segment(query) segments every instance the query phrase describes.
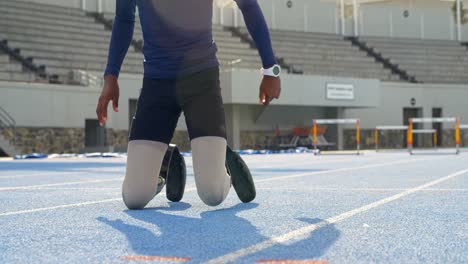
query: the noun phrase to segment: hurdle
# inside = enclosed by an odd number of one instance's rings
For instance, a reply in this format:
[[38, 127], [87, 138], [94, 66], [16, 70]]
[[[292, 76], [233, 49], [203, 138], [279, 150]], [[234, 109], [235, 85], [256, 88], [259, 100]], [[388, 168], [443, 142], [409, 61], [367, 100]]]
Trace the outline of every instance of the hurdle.
[[384, 131], [395, 130], [395, 131], [400, 130], [407, 130], [408, 128], [408, 126], [376, 126], [376, 127], [374, 130], [374, 140], [375, 150], [378, 151], [379, 147], [379, 133], [380, 131]]
[[314, 119], [313, 122], [313, 142], [314, 148], [316, 155], [318, 152], [318, 139], [317, 137], [318, 125], [334, 124], [338, 125], [339, 124], [354, 124], [356, 128], [356, 145], [357, 155], [361, 154], [360, 153], [360, 119]]
[[455, 135], [456, 154], [458, 155], [460, 152], [460, 127], [459, 118], [453, 117], [448, 117], [444, 118], [409, 118], [409, 124], [407, 132], [407, 141], [408, 151], [411, 156], [413, 153], [413, 135], [416, 131], [416, 133], [435, 133], [434, 140], [437, 141], [437, 133], [432, 130], [433, 129], [428, 130], [414, 130], [413, 127], [414, 123], [454, 123]]
[[[468, 124], [460, 124], [459, 126], [460, 134], [461, 132], [461, 130], [468, 130]], [[462, 142], [461, 138], [461, 134], [460, 136], [460, 144], [464, 144], [466, 147], [467, 143], [468, 142]]]
[[434, 148], [437, 148], [437, 144], [438, 140], [437, 135], [437, 130], [435, 129], [413, 129], [413, 135], [416, 134], [432, 134], [433, 136], [433, 144]]

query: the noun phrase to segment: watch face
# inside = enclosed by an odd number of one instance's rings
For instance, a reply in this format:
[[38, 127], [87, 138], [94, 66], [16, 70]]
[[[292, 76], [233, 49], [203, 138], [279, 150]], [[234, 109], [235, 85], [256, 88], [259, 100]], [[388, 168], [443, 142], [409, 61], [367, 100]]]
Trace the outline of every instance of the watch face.
[[273, 69], [273, 74], [275, 75], [279, 75], [280, 73], [280, 67], [276, 66], [274, 66]]

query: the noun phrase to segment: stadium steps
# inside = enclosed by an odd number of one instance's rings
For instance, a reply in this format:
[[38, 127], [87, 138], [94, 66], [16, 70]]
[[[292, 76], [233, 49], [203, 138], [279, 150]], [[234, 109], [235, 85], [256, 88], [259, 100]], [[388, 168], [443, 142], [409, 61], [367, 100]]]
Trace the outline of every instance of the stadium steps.
[[36, 23], [32, 21], [12, 20], [5, 20], [0, 15], [0, 28], [13, 26], [30, 28], [30, 29], [42, 31], [65, 32], [70, 34], [82, 35], [86, 36], [87, 35], [98, 37], [103, 37], [110, 38], [110, 33], [103, 30], [81, 27], [70, 27], [61, 25]]
[[354, 45], [363, 51], [367, 53], [369, 57], [373, 57], [377, 62], [381, 63], [384, 67], [392, 72], [392, 74], [399, 76], [399, 79], [410, 82], [414, 83], [418, 82], [415, 76], [410, 75], [408, 72], [403, 69], [397, 64], [393, 63], [390, 59], [385, 57], [381, 53], [377, 52], [374, 48], [370, 47], [363, 41], [356, 37], [345, 37], [345, 39], [349, 41]]
[[[86, 12], [78, 9], [27, 2], [16, 0], [10, 1], [0, 1], [0, 7], [2, 14], [0, 18], [0, 40], [9, 40], [11, 47], [19, 52], [17, 55], [23, 58], [29, 58], [33, 65], [44, 64], [45, 74], [51, 82], [61, 82], [65, 80], [70, 71], [79, 69], [91, 72], [99, 72], [100, 76], [106, 67], [108, 50], [111, 33], [105, 29], [105, 25], [96, 22], [94, 17], [90, 17]], [[143, 70], [143, 55], [130, 49], [122, 68], [123, 72], [141, 74]]]
[[[353, 67], [354, 66], [369, 66], [374, 67], [374, 59], [367, 57], [356, 57], [349, 53], [345, 53], [341, 52], [336, 53], [327, 51], [322, 52], [317, 50], [310, 52], [306, 51], [302, 53], [300, 51], [294, 52], [291, 50], [274, 49], [279, 56], [288, 58], [289, 61], [298, 60], [302, 60], [304, 64], [308, 60], [326, 60], [326, 62], [330, 62], [337, 63], [341, 62], [344, 64], [354, 63]], [[320, 63], [319, 61], [315, 63]]]
[[[32, 71], [26, 70], [23, 63], [29, 67], [34, 70], [35, 65], [34, 65], [28, 60], [22, 57], [18, 54], [13, 51], [8, 45], [6, 41], [2, 41], [0, 44], [0, 80], [12, 81], [25, 82], [31, 82], [37, 80], [36, 74]], [[10, 54], [14, 54], [15, 59], [12, 60]], [[36, 70], [41, 71], [37, 67]]]
[[[261, 61], [257, 51], [251, 48], [249, 44], [244, 42], [238, 37], [234, 35], [230, 30], [226, 30], [223, 25], [212, 24], [212, 34], [218, 48], [217, 56], [221, 67], [224, 68], [240, 68], [253, 69], [258, 70], [261, 66]], [[141, 48], [143, 36], [138, 15], [136, 18], [135, 27], [132, 44], [136, 50]], [[96, 18], [97, 22], [104, 24], [110, 32], [114, 18], [114, 14], [110, 13], [98, 14], [89, 14]]]
[[[295, 31], [279, 30], [270, 30], [271, 38], [276, 55], [284, 60], [291, 68], [295, 70], [299, 69], [308, 74], [330, 75], [334, 76], [351, 77], [368, 78], [392, 81], [399, 80], [399, 78], [372, 57], [366, 55], [348, 41], [337, 35], [324, 33], [315, 33]], [[244, 36], [248, 36], [246, 27], [238, 29]]]
[[[64, 45], [49, 44], [33, 42], [19, 41], [13, 41], [9, 40], [8, 42], [10, 45], [20, 49], [22, 52], [26, 50], [33, 51], [51, 53], [50, 57], [57, 56], [55, 57], [66, 56], [71, 56], [79, 58], [81, 56], [87, 56], [92, 58], [89, 60], [102, 60], [107, 61], [107, 57], [108, 53], [107, 48], [99, 48], [101, 49], [93, 48], [94, 49], [87, 48], [83, 48]], [[142, 55], [129, 52], [129, 55], [125, 58], [130, 59], [137, 59], [141, 61], [144, 57]]]
[[29, 14], [24, 14], [19, 10], [15, 10], [8, 13], [2, 13], [2, 20], [7, 20], [24, 23], [38, 23], [43, 25], [54, 26], [60, 26], [69, 28], [86, 29], [103, 29], [104, 26], [99, 24], [93, 23], [92, 19], [86, 18], [85, 16], [86, 20], [74, 20], [69, 17], [44, 16], [35, 13]]
[[37, 12], [38, 13], [51, 13], [67, 15], [74, 16], [78, 16], [84, 14], [83, 10], [70, 8], [61, 7], [56, 5], [40, 4], [25, 1], [17, 0], [9, 0], [0, 2], [0, 7], [4, 8], [8, 7], [16, 9], [23, 9]]
[[[87, 62], [91, 64], [94, 63], [101, 63], [106, 64], [107, 60], [107, 56], [102, 55], [98, 56], [91, 54], [68, 53], [64, 52], [59, 52], [47, 50], [33, 49], [21, 49], [20, 54], [26, 57], [32, 57], [35, 63], [38, 59], [47, 59], [51, 61], [68, 61]], [[134, 65], [141, 65], [143, 61], [139, 60], [135, 60], [129, 59], [125, 62]]]
[[[232, 36], [234, 36], [241, 40], [243, 42], [248, 44], [250, 49], [255, 50], [258, 55], [258, 51], [254, 42], [248, 33], [243, 31], [239, 28], [233, 27], [225, 27], [226, 29], [227, 30], [231, 32]], [[296, 70], [293, 66], [288, 64], [283, 57], [279, 57], [275, 55], [277, 63], [283, 68], [283, 70], [288, 72], [289, 73], [295, 73], [302, 74], [302, 71], [300, 71]], [[218, 27], [222, 27], [219, 24]], [[260, 65], [262, 64], [260, 61]], [[259, 57], [259, 55], [256, 56]]]
[[402, 69], [414, 76], [419, 82], [428, 83], [459, 83], [468, 84], [468, 50], [463, 45], [456, 41], [446, 40], [440, 40], [400, 38], [366, 37], [360, 38], [369, 46], [373, 47], [375, 51], [390, 59], [391, 63], [396, 64]]
[[76, 41], [76, 43], [83, 42], [102, 44], [109, 44], [110, 34], [108, 37], [104, 37], [101, 35], [81, 35], [64, 31], [43, 31], [35, 29], [29, 27], [17, 26], [12, 25], [4, 27], [0, 24], [0, 34], [7, 37], [12, 34], [17, 35], [19, 31], [26, 36], [32, 38], [41, 37], [50, 38], [50, 43], [54, 43], [53, 41], [56, 39], [68, 40], [72, 41]]
[[[15, 41], [23, 43], [29, 43], [37, 45], [57, 45], [64, 46], [70, 48], [82, 48], [102, 50], [107, 50], [109, 47], [109, 43], [104, 42], [100, 43], [83, 41], [83, 38], [70, 39], [62, 36], [52, 37], [47, 37], [42, 34], [38, 34], [36, 35], [32, 34], [14, 33], [8, 33], [8, 40], [11, 42], [15, 42]], [[7, 37], [5, 33], [0, 32], [0, 39], [6, 39]]]

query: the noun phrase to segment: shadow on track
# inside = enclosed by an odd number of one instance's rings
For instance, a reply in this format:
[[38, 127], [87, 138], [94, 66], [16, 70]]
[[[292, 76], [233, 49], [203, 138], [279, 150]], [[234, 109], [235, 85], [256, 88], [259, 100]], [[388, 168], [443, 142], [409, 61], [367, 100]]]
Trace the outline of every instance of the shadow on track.
[[[131, 255], [150, 256], [191, 257], [193, 262], [200, 263], [261, 242], [270, 239], [263, 235], [259, 231], [252, 223], [237, 215], [244, 211], [254, 209], [258, 207], [257, 203], [239, 204], [230, 208], [202, 212], [199, 217], [188, 217], [174, 214], [175, 212], [189, 209], [192, 205], [185, 203], [169, 203], [169, 208], [151, 208], [143, 210], [128, 210], [124, 212], [135, 219], [154, 225], [159, 232], [155, 232], [144, 227], [126, 223], [122, 219], [112, 220], [102, 217], [97, 218], [97, 220], [110, 226], [125, 235], [129, 244]], [[270, 256], [309, 259], [319, 258], [326, 250], [339, 236], [340, 232], [332, 225], [328, 225], [312, 234], [309, 238], [290, 245], [279, 245], [266, 250]], [[298, 219], [309, 224], [323, 221], [319, 219], [310, 219]], [[264, 252], [259, 252], [262, 257]]]
[[[282, 259], [297, 260], [324, 260], [322, 257], [330, 246], [334, 244], [340, 238], [341, 232], [332, 224], [328, 224], [323, 227], [311, 233], [308, 237], [296, 242], [290, 243], [286, 245], [279, 244], [275, 246], [254, 255], [255, 260], [278, 260]], [[317, 218], [299, 218], [298, 220], [305, 222], [308, 225], [321, 223], [324, 220]]]

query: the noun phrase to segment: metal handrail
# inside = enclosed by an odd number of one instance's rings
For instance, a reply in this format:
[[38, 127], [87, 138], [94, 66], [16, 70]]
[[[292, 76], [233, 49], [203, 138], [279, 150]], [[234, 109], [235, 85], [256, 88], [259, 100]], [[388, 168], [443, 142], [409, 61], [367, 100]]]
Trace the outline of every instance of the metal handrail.
[[4, 109], [0, 106], [0, 132], [5, 129], [12, 129], [13, 135], [11, 142], [13, 146], [15, 146], [16, 130], [16, 122], [12, 116]]
[[2, 128], [13, 128], [16, 126], [16, 122], [10, 114], [5, 110], [1, 107], [0, 108], [0, 125], [4, 127]]

